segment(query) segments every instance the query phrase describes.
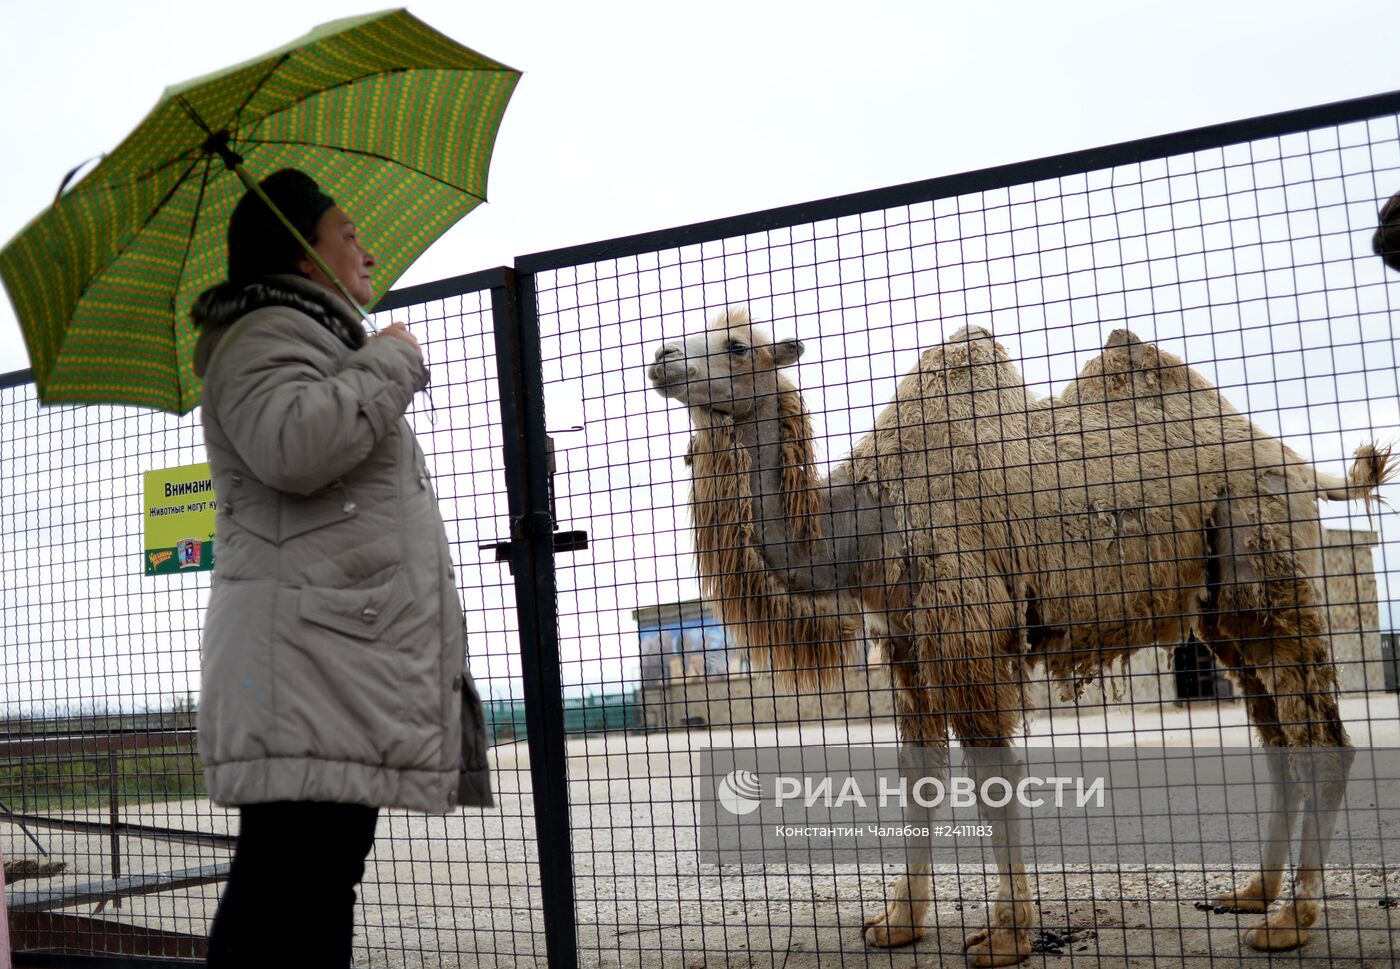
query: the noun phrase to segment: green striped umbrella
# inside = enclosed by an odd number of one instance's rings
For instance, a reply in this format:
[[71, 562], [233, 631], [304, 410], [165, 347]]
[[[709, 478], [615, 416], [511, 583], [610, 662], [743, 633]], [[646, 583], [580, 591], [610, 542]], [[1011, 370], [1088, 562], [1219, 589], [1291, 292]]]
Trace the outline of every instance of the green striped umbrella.
[[140, 126], [86, 176], [0, 250], [0, 273], [21, 324], [41, 402], [138, 404], [182, 415], [198, 404], [202, 387], [191, 366], [196, 337], [188, 312], [196, 295], [226, 275], [226, 223], [246, 184], [285, 167], [298, 167], [314, 177], [352, 218], [377, 259], [376, 298], [440, 235], [484, 199], [489, 162], [500, 120], [520, 74], [451, 40], [400, 9], [336, 21], [260, 58], [168, 89]]

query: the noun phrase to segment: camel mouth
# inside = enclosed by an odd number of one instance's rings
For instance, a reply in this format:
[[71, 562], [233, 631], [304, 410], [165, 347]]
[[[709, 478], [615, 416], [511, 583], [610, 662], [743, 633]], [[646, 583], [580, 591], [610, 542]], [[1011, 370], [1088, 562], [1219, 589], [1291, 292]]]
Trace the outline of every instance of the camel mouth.
[[674, 396], [685, 384], [689, 383], [693, 375], [690, 368], [684, 366], [676, 367], [669, 366], [665, 363], [656, 363], [647, 368], [647, 374], [655, 389], [665, 396]]

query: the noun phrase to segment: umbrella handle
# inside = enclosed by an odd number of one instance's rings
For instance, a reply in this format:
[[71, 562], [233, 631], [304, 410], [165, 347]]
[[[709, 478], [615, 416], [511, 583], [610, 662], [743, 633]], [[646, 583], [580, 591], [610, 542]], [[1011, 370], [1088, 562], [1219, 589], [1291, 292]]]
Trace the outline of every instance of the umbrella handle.
[[[366, 311], [351, 294], [336, 274], [325, 262], [315, 249], [277, 207], [258, 183], [246, 171], [241, 159], [234, 155], [235, 162], [228, 166], [233, 170], [248, 189], [260, 197], [312, 260], [333, 283], [345, 300], [352, 306], [372, 332], [378, 334], [377, 329]], [[231, 159], [225, 158], [226, 165]]]

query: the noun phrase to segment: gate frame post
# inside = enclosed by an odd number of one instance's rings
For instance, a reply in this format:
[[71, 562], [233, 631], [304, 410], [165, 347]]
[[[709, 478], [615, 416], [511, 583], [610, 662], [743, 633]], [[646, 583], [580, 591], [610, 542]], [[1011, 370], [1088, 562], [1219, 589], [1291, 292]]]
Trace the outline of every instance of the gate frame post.
[[577, 935], [556, 590], [553, 525], [549, 499], [548, 462], [540, 341], [533, 275], [505, 268], [502, 282], [491, 289], [510, 524], [511, 571], [514, 575], [543, 911], [547, 965], [552, 969], [574, 969], [578, 964]]

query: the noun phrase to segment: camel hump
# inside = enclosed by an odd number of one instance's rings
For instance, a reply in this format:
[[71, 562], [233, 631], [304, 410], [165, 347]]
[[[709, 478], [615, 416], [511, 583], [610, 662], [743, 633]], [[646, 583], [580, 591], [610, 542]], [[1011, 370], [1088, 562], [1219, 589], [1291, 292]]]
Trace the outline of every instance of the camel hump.
[[988, 329], [974, 325], [960, 328], [947, 338], [941, 346], [930, 350], [940, 357], [944, 367], [963, 367], [976, 364], [1009, 365], [1009, 357]]
[[946, 343], [969, 343], [983, 341], [994, 342], [994, 338], [991, 332], [980, 326], [973, 325], [960, 328], [947, 338]]
[[1161, 353], [1155, 345], [1142, 340], [1131, 331], [1126, 329], [1116, 329], [1110, 333], [1102, 351], [1103, 369], [1105, 373], [1148, 373], [1160, 370], [1163, 362]]
[[[1078, 401], [1117, 400], [1172, 393], [1205, 393], [1217, 398], [1218, 392], [1212, 384], [1193, 370], [1181, 359], [1126, 329], [1116, 329], [1109, 334], [1100, 353], [1085, 364], [1074, 382], [1060, 394], [1062, 399]], [[1218, 406], [1225, 412], [1234, 413], [1234, 409], [1222, 400]]]

